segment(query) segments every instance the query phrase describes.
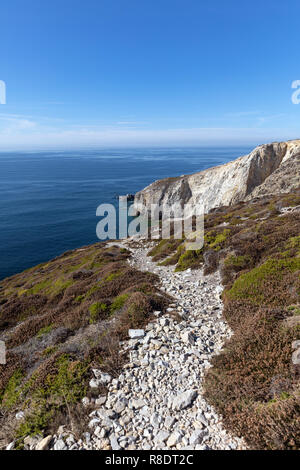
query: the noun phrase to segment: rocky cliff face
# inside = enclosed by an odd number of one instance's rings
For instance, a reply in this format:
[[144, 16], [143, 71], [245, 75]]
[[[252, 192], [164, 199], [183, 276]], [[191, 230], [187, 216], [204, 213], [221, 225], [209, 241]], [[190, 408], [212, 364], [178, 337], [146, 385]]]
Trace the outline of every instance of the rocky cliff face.
[[262, 145], [253, 150], [250, 154], [223, 165], [190, 175], [159, 180], [155, 182], [136, 194], [134, 203], [142, 203], [148, 207], [152, 204], [172, 204], [180, 202], [184, 204], [189, 203], [195, 205], [203, 200], [206, 212], [213, 208], [225, 205], [231, 205], [239, 201], [262, 195], [290, 191], [300, 186], [300, 140], [292, 141]]

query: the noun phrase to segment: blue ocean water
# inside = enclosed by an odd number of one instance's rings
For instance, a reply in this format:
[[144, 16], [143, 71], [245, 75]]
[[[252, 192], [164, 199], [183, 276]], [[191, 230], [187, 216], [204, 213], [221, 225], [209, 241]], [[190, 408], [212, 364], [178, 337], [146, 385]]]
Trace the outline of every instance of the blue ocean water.
[[116, 203], [116, 195], [137, 192], [155, 180], [166, 177], [192, 173], [227, 162], [249, 152], [251, 148], [246, 147], [234, 148], [219, 148], [121, 149], [31, 153], [0, 153], [0, 279], [21, 271], [27, 268], [48, 260], [68, 250], [98, 241], [96, 234], [96, 225], [99, 220], [96, 216], [96, 207], [102, 203]]

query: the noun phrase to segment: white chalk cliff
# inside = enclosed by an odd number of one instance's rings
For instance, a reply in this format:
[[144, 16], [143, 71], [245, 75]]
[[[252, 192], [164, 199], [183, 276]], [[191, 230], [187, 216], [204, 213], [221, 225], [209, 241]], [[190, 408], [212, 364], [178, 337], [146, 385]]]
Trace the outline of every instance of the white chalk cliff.
[[237, 202], [259, 196], [281, 192], [288, 192], [300, 186], [300, 140], [294, 140], [285, 142], [266, 144], [255, 148], [249, 155], [243, 156], [226, 164], [208, 169], [195, 174], [158, 180], [136, 194], [134, 203], [142, 203], [148, 207], [152, 204], [172, 204], [180, 202], [184, 204], [189, 203], [195, 205], [203, 201], [205, 205], [205, 212], [217, 207], [225, 205], [231, 205]]

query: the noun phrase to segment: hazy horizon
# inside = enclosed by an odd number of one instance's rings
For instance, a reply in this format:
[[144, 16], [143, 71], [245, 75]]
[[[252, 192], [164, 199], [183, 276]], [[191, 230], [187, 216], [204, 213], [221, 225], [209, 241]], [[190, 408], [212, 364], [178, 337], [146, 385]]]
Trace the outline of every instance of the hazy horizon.
[[[293, 0], [285, 4], [278, 0], [254, 1], [246, 5], [235, 0], [216, 0], [214, 4], [192, 0], [171, 0], [148, 2], [118, 0], [88, 1], [70, 0], [48, 2], [12, 0], [1, 5], [1, 20], [0, 41], [3, 46], [1, 53], [0, 85], [6, 84], [6, 104], [0, 104], [0, 151], [66, 149], [118, 147], [149, 147], [249, 145], [299, 138], [300, 108], [300, 81], [298, 62], [294, 59], [298, 56], [299, 32], [298, 23], [299, 3]], [[266, 28], [266, 17], [272, 28]], [[0, 90], [0, 103], [5, 92]]]

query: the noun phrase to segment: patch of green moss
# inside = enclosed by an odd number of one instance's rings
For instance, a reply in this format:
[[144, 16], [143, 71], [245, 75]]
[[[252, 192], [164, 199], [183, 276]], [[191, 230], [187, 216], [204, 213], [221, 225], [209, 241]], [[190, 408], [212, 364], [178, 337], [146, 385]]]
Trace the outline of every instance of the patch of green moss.
[[107, 305], [103, 303], [97, 302], [96, 302], [89, 307], [90, 317], [90, 322], [91, 324], [96, 323], [99, 319], [100, 312], [101, 313], [105, 313], [108, 309]]
[[154, 247], [148, 252], [148, 256], [155, 257], [158, 259], [160, 258], [161, 259], [169, 255], [176, 250], [177, 250], [178, 246], [185, 240], [181, 239], [177, 239], [172, 238], [168, 239], [163, 239]]
[[64, 403], [73, 404], [85, 396], [87, 387], [85, 379], [86, 379], [86, 374], [88, 367], [86, 363], [78, 361], [72, 361], [71, 357], [67, 354], [63, 354], [57, 361], [57, 373], [48, 375], [45, 381], [45, 388], [40, 391], [42, 396], [47, 397], [51, 397], [51, 401], [54, 403], [61, 401]]
[[22, 382], [23, 376], [23, 372], [19, 369], [17, 369], [12, 375], [5, 389], [0, 395], [1, 402], [1, 406], [6, 407], [4, 408], [9, 409], [16, 405], [20, 396], [21, 392], [21, 388], [20, 387]]
[[39, 338], [40, 338], [45, 335], [49, 333], [53, 328], [53, 327], [52, 323], [51, 325], [46, 326], [40, 329], [36, 336]]
[[202, 249], [200, 250], [188, 250], [183, 253], [179, 258], [175, 271], [177, 272], [179, 271], [183, 271], [189, 268], [199, 266], [199, 265], [203, 260], [203, 251]]
[[71, 279], [67, 280], [61, 279], [57, 279], [54, 283], [51, 289], [50, 288], [50, 293], [53, 295], [57, 295], [65, 290], [72, 285], [73, 285], [74, 281]]
[[78, 270], [84, 266], [90, 259], [90, 257], [85, 257], [81, 262], [74, 265], [66, 265], [64, 268], [64, 273], [71, 273]]
[[179, 245], [175, 253], [168, 257], [164, 260], [159, 263], [160, 266], [176, 265], [180, 257], [185, 251], [184, 243], [180, 244], [182, 245]]
[[119, 277], [122, 273], [123, 272], [114, 272], [116, 273], [112, 273], [105, 278], [104, 281], [105, 282], [109, 282]]
[[287, 310], [292, 312], [293, 316], [297, 316], [300, 315], [300, 306], [298, 305], [290, 305], [287, 309]]
[[231, 255], [226, 258], [224, 262], [225, 266], [230, 267], [235, 267], [239, 269], [241, 269], [248, 266], [251, 262], [252, 260], [251, 256], [247, 255], [243, 255], [237, 256]]
[[26, 291], [26, 295], [35, 295], [41, 293], [45, 295], [49, 295], [53, 296], [57, 295], [73, 284], [75, 282], [71, 279], [66, 280], [63, 278], [59, 278], [55, 280], [55, 281], [51, 279], [46, 279], [36, 284], [31, 288], [27, 290]]
[[296, 258], [278, 259], [270, 258], [263, 264], [240, 276], [234, 283], [231, 289], [227, 293], [228, 299], [246, 299], [254, 303], [260, 304], [268, 300], [267, 295], [264, 290], [264, 283], [272, 281], [281, 281], [287, 273], [292, 273], [300, 270], [300, 259]]
[[110, 313], [113, 314], [117, 311], [121, 309], [123, 307], [129, 296], [129, 294], [122, 294], [114, 299], [114, 300], [110, 307]]
[[219, 251], [222, 247], [222, 246], [227, 239], [229, 234], [231, 233], [230, 229], [224, 229], [223, 232], [217, 234], [213, 231], [208, 232], [204, 237], [206, 244], [209, 248], [215, 250], [215, 251]]
[[[43, 434], [43, 431], [53, 416], [54, 412], [53, 410], [46, 411], [42, 409], [26, 417], [24, 421], [20, 425], [16, 431], [16, 435], [17, 439], [22, 439], [28, 436], [34, 436], [38, 434]], [[18, 447], [19, 451], [22, 447]]]
[[[67, 354], [64, 354], [57, 359], [55, 372], [48, 374], [45, 379], [43, 387], [31, 390], [30, 407], [32, 411], [21, 424], [16, 433], [17, 437], [24, 437], [27, 435], [34, 435], [43, 432], [53, 418], [56, 412], [60, 411], [64, 408], [69, 407], [80, 401], [87, 394], [88, 363], [74, 360]], [[31, 379], [27, 392], [35, 381]]]
[[27, 290], [26, 294], [29, 295], [35, 295], [41, 292], [42, 291], [46, 290], [51, 286], [52, 280], [48, 279], [46, 279], [36, 284], [31, 288]]
[[296, 237], [291, 237], [288, 241], [286, 247], [289, 249], [294, 249], [299, 250], [297, 254], [299, 255], [300, 253], [300, 236], [294, 236]]
[[58, 347], [56, 346], [50, 346], [46, 348], [45, 348], [43, 352], [42, 351], [42, 356], [44, 357], [48, 357], [55, 353], [57, 351]]

